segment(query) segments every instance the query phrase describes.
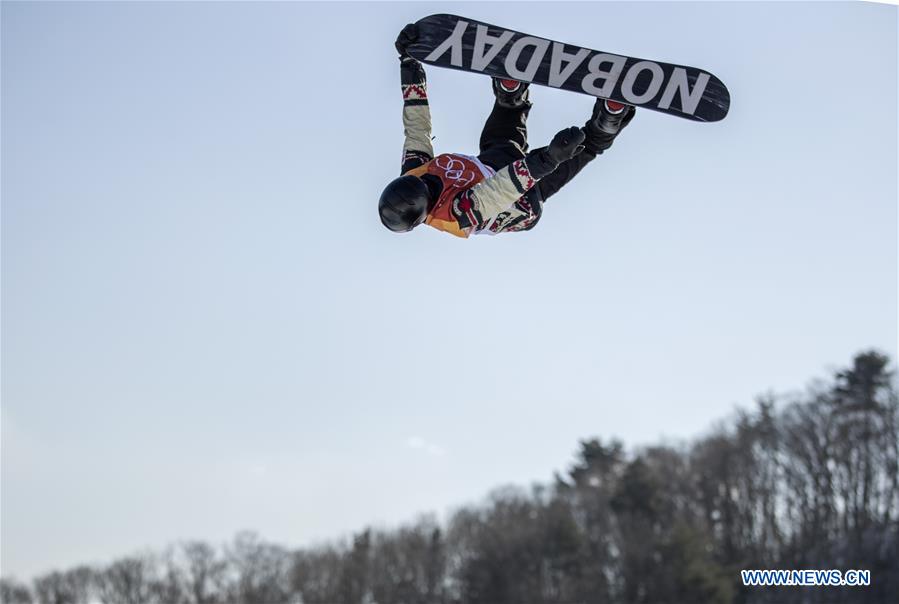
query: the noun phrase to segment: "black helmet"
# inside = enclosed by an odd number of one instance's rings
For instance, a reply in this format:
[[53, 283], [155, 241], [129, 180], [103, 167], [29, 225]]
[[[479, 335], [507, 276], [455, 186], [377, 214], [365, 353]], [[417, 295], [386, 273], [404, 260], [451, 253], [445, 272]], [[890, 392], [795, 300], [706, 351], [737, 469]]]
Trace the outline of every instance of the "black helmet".
[[425, 182], [417, 176], [407, 175], [395, 179], [386, 186], [379, 200], [379, 212], [382, 223], [390, 230], [396, 232], [404, 232], [409, 231], [423, 222], [426, 216], [429, 199], [429, 191]]

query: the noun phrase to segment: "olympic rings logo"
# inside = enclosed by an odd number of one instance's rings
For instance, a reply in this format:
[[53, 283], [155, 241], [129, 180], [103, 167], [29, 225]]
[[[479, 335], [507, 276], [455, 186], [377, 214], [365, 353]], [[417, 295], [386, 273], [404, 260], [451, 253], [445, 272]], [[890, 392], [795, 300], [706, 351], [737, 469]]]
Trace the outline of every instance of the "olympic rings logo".
[[456, 186], [463, 188], [469, 185], [474, 181], [476, 174], [473, 170], [468, 169], [463, 161], [447, 155], [437, 157], [436, 165], [444, 172], [447, 179], [455, 181]]

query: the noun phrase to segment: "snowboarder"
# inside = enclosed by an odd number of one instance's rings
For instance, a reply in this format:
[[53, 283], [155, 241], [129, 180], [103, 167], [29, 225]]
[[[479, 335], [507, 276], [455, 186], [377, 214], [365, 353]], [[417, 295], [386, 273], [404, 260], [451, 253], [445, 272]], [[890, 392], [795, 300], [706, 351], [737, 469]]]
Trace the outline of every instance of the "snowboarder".
[[511, 80], [492, 79], [495, 104], [480, 137], [480, 154], [476, 157], [452, 153], [435, 156], [431, 143], [431, 125], [425, 72], [421, 63], [407, 54], [405, 48], [417, 38], [416, 24], [409, 24], [400, 33], [395, 44], [400, 55], [405, 137], [401, 176], [388, 184], [379, 199], [379, 215], [384, 226], [395, 232], [406, 232], [423, 223], [460, 237], [529, 230], [539, 221], [545, 202], [573, 178], [587, 164], [610, 147], [618, 134], [634, 117], [634, 107], [597, 98], [592, 115], [583, 128], [571, 127], [558, 132], [547, 147], [528, 151], [526, 123], [531, 106], [528, 83]]

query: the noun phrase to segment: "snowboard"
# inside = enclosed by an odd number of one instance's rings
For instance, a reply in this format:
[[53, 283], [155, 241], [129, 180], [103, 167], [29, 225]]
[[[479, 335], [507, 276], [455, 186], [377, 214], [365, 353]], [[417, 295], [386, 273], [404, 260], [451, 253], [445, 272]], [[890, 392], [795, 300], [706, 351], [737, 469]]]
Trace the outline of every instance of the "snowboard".
[[625, 56], [593, 50], [530, 35], [451, 14], [434, 14], [417, 21], [418, 39], [406, 48], [409, 55], [426, 64], [537, 84], [607, 99], [701, 122], [719, 121], [727, 115], [730, 99], [729, 91], [720, 80], [709, 72], [697, 68]]

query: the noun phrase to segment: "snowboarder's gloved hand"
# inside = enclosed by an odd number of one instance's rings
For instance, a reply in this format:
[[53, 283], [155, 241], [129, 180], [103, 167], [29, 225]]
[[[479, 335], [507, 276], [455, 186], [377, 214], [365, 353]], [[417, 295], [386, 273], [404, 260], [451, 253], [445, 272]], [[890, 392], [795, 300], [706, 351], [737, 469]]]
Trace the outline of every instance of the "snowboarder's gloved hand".
[[547, 149], [548, 154], [552, 160], [559, 164], [570, 159], [582, 151], [585, 135], [580, 128], [573, 126], [559, 132], [555, 135]]
[[407, 56], [400, 57], [401, 67], [400, 71], [401, 77], [401, 83], [403, 86], [416, 85], [421, 85], [426, 83], [426, 76], [423, 66], [419, 61]]
[[532, 177], [539, 180], [554, 171], [559, 164], [572, 158], [584, 149], [583, 144], [585, 136], [583, 131], [576, 127], [570, 127], [559, 132], [555, 135], [548, 147], [537, 149], [529, 153], [526, 158], [526, 163]]
[[396, 49], [402, 58], [403, 57], [407, 56], [406, 48], [418, 39], [418, 26], [414, 23], [409, 23], [400, 32], [395, 42]]
[[406, 52], [406, 47], [418, 40], [418, 28], [416, 24], [410, 23], [405, 26], [398, 36], [395, 45], [397, 50], [400, 55], [401, 69], [401, 83], [403, 86], [416, 85], [420, 85], [426, 83], [426, 78], [423, 66], [420, 62], [410, 56]]

